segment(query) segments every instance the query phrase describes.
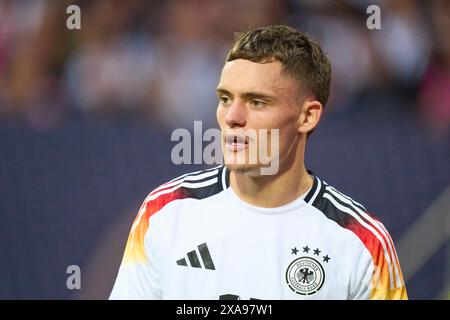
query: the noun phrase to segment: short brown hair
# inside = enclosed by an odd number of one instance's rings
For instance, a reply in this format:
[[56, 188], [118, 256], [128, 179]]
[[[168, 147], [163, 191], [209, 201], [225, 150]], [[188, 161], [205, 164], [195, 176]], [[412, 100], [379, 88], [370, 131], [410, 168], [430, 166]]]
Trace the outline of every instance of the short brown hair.
[[324, 107], [329, 97], [331, 73], [331, 67], [329, 62], [318, 43], [310, 37], [295, 29], [284, 25], [277, 25], [253, 29], [245, 32], [241, 32], [236, 34], [235, 42], [226, 59], [227, 62], [238, 59], [243, 59], [260, 63], [270, 62], [277, 59], [284, 67], [284, 71], [296, 79], [300, 80], [301, 84], [314, 94], [316, 98]]

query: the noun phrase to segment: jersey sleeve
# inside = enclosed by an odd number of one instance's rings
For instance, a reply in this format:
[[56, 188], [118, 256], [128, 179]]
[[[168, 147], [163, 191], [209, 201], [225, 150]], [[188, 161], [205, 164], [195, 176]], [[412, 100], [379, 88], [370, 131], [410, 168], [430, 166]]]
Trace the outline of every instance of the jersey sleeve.
[[374, 219], [371, 229], [377, 232], [372, 232], [366, 228], [359, 228], [355, 231], [363, 243], [364, 247], [355, 266], [354, 275], [355, 279], [352, 295], [352, 299], [389, 300], [404, 300], [408, 299], [404, 281], [394, 244], [388, 232], [382, 223]]
[[122, 260], [114, 286], [110, 295], [109, 299], [113, 300], [156, 299], [162, 299], [162, 294], [157, 273], [156, 263], [155, 259], [156, 239], [153, 228], [150, 228], [152, 211], [153, 207], [151, 201], [147, 198], [144, 202], [132, 226], [127, 242]]
[[164, 207], [171, 202], [187, 198], [201, 199], [214, 194], [223, 190], [222, 184], [218, 177], [222, 175], [221, 166], [215, 168], [189, 173], [176, 178], [154, 189], [146, 198], [139, 211], [131, 228], [123, 257], [116, 280], [109, 298], [114, 299], [164, 299], [164, 294], [161, 284], [161, 266], [164, 262], [166, 241], [166, 230], [161, 224], [161, 217], [168, 213], [169, 209], [162, 212]]
[[158, 265], [160, 264], [158, 252], [158, 243], [160, 240], [158, 236], [158, 227], [155, 223], [156, 214], [167, 204], [175, 200], [184, 198], [190, 195], [183, 188], [183, 179], [175, 179], [162, 185], [151, 192], [144, 201], [131, 228], [123, 257], [114, 286], [110, 295], [110, 299], [163, 299], [163, 295], [160, 284], [160, 280], [158, 276]]

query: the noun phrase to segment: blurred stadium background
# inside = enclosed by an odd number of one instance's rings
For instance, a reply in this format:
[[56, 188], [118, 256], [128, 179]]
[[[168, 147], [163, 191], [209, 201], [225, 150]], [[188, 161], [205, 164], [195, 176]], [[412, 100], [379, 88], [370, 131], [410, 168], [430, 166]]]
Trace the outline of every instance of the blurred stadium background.
[[[172, 129], [181, 127], [192, 129], [194, 120], [203, 120], [203, 128], [215, 127], [216, 100], [214, 91], [233, 33], [254, 26], [283, 23], [295, 26], [318, 38], [332, 62], [333, 78], [331, 99], [320, 127], [311, 138], [307, 152], [307, 166], [326, 180], [362, 202], [382, 219], [395, 241], [411, 299], [448, 299], [450, 292], [450, 161], [450, 1], [381, 1], [219, 0], [119, 1], [109, 0], [87, 1], [0, 0], [0, 299], [106, 299], [111, 291], [131, 224], [141, 203], [149, 191], [166, 180], [202, 166], [174, 166], [170, 159]], [[366, 9], [372, 3], [381, 7], [381, 30], [368, 30]], [[81, 30], [68, 30], [66, 7], [76, 3], [81, 9]], [[78, 265], [81, 269], [81, 290], [69, 290], [66, 286], [68, 265]]]

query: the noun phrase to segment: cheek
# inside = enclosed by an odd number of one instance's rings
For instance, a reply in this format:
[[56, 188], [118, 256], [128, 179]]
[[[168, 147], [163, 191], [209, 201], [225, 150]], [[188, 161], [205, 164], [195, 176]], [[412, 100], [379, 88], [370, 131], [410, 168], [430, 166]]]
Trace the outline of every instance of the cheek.
[[279, 108], [281, 109], [277, 110], [268, 117], [269, 121], [266, 121], [266, 122], [270, 128], [278, 128], [280, 131], [280, 136], [282, 131], [283, 132], [292, 132], [297, 124], [297, 115], [290, 110], [286, 110], [286, 108]]
[[279, 146], [280, 150], [290, 149], [292, 145], [296, 140], [296, 137], [298, 133], [297, 128], [297, 124], [294, 118], [290, 120], [282, 123], [279, 128]]
[[222, 127], [224, 123], [225, 115], [223, 108], [222, 108], [219, 106], [218, 105], [216, 112], [216, 116], [219, 126]]
[[290, 148], [291, 144], [295, 141], [294, 133], [292, 130], [288, 130], [285, 128], [284, 130], [280, 130], [280, 149]]

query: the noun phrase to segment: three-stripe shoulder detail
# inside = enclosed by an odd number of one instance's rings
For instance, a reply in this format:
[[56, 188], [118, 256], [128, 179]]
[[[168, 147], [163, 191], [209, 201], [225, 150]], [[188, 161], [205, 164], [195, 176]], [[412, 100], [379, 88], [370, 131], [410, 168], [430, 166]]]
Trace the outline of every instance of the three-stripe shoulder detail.
[[[359, 238], [370, 238], [373, 240], [378, 241], [383, 251], [384, 257], [388, 265], [390, 286], [392, 288], [404, 286], [397, 255], [393, 242], [388, 232], [382, 223], [374, 215], [369, 215], [365, 207], [337, 190], [315, 176], [315, 184], [318, 186], [315, 191], [315, 196], [313, 195], [308, 203], [319, 209], [328, 218], [337, 222], [340, 226], [352, 230]], [[374, 250], [363, 241], [368, 250]], [[353, 227], [356, 223], [357, 228]]]
[[169, 203], [178, 200], [187, 198], [202, 199], [213, 195], [223, 190], [222, 179], [224, 172], [223, 167], [220, 166], [215, 168], [189, 173], [174, 179], [153, 190], [146, 198], [141, 206], [132, 226], [127, 243], [123, 260], [125, 264], [147, 261], [148, 257], [145, 248], [144, 241], [150, 222], [151, 217]]
[[223, 190], [222, 179], [224, 168], [220, 166], [211, 169], [203, 170], [185, 174], [159, 186], [155, 189], [147, 196], [140, 209], [137, 218], [133, 224], [132, 230], [139, 224], [144, 214], [149, 218], [150, 216], [158, 211], [167, 204], [172, 201], [187, 198], [202, 199], [215, 194]]

